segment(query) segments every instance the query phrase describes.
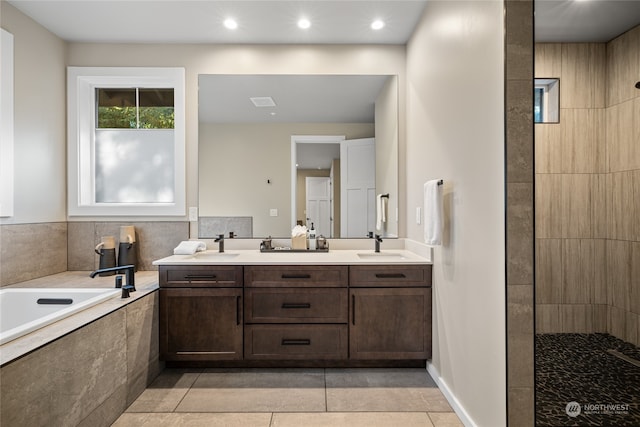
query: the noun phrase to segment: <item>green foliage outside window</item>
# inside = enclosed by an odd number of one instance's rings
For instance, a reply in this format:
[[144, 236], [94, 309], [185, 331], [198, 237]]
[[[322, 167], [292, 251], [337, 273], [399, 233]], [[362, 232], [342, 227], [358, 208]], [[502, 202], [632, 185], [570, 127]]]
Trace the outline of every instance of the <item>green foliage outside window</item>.
[[97, 128], [102, 129], [174, 129], [173, 89], [152, 89], [140, 90], [140, 101], [136, 102], [137, 97], [136, 89], [97, 89]]

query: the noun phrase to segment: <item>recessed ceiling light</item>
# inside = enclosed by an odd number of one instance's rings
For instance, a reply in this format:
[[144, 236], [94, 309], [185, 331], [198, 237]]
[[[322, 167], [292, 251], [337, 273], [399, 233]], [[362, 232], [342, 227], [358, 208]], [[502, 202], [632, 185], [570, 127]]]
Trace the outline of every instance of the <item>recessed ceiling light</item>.
[[298, 22], [297, 24], [299, 28], [303, 29], [307, 29], [310, 28], [311, 24], [311, 23], [308, 19], [304, 18], [301, 18]]
[[235, 30], [238, 26], [237, 22], [235, 20], [231, 18], [227, 18], [224, 22], [224, 26], [228, 29]]
[[385, 24], [384, 23], [382, 20], [376, 20], [371, 23], [371, 28], [375, 30], [379, 30], [383, 28]]

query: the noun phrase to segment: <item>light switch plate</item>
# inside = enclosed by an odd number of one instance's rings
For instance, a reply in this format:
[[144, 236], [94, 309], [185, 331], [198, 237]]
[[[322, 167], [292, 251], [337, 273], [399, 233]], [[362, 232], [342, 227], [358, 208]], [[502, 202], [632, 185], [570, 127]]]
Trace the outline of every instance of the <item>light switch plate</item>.
[[416, 210], [416, 224], [419, 225], [421, 224], [421, 207], [417, 207]]
[[196, 207], [189, 207], [189, 221], [198, 221], [198, 208]]
[[270, 209], [270, 216], [273, 217], [277, 217], [278, 215], [278, 209]]

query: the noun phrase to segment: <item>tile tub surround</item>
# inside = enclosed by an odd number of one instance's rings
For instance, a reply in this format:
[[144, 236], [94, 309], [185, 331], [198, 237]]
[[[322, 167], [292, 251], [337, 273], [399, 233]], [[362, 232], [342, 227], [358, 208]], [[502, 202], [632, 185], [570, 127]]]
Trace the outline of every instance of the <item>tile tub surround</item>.
[[[3, 361], [0, 371], [2, 378], [0, 393], [1, 404], [0, 425], [5, 426], [26, 426], [74, 425], [109, 426], [161, 371], [162, 365], [158, 360], [158, 323], [157, 272], [136, 273], [137, 290], [129, 300], [106, 302], [4, 345], [0, 349]], [[86, 284], [87, 272], [69, 272], [28, 282], [35, 287], [69, 287], [73, 284]], [[100, 278], [96, 283], [105, 287], [112, 278]]]
[[191, 423], [202, 425], [257, 426], [271, 427], [280, 426], [391, 426], [454, 427], [462, 424], [425, 369], [210, 369], [200, 370], [166, 369], [140, 396], [113, 425], [118, 427], [142, 425], [167, 426]]
[[[136, 243], [138, 250], [138, 270], [147, 271], [157, 269], [151, 264], [155, 260], [173, 254], [173, 250], [181, 241], [189, 239], [189, 223], [184, 221], [161, 221], [159, 222], [68, 222], [68, 270], [93, 270], [98, 268], [99, 257], [94, 253], [95, 246], [99, 243], [102, 236], [114, 235], [117, 241], [120, 235], [120, 226], [133, 225], [136, 231]], [[115, 246], [118, 247], [118, 240]]]
[[55, 222], [53, 223], [21, 224], [6, 224], [0, 225], [0, 286], [5, 286], [39, 277], [67, 271], [67, 222]]

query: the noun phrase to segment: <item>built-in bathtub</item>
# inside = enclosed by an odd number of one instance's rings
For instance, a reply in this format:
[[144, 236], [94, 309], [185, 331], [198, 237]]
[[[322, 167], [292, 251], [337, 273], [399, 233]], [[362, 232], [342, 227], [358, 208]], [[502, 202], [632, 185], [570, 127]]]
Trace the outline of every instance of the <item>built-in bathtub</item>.
[[9, 288], [0, 290], [0, 345], [20, 337], [38, 329], [102, 302], [119, 295], [121, 291], [113, 288]]

